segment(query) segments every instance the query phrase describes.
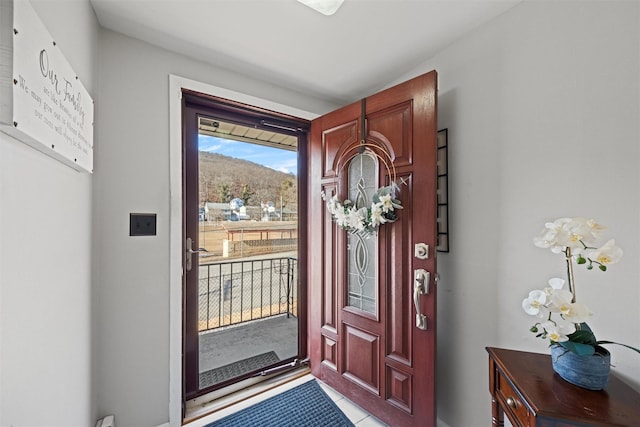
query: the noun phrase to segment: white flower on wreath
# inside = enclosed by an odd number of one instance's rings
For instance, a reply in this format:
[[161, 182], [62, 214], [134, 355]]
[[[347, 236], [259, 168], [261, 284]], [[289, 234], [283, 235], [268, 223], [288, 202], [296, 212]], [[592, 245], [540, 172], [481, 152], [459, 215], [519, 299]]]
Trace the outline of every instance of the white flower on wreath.
[[398, 201], [394, 201], [391, 194], [383, 194], [379, 196], [380, 202], [375, 205], [379, 205], [383, 213], [387, 213], [392, 212], [396, 209], [400, 209], [402, 208]]
[[384, 217], [384, 206], [379, 203], [372, 203], [371, 208], [371, 224], [374, 228], [389, 221]]

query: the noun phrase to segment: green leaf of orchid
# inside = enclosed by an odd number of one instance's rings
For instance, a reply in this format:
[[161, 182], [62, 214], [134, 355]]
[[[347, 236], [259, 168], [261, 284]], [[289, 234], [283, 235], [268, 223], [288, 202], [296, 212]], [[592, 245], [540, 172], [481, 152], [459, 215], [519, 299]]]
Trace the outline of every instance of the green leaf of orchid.
[[595, 348], [591, 345], [573, 342], [574, 341], [567, 341], [558, 343], [566, 349], [575, 353], [581, 356], [586, 356], [595, 354]]
[[593, 333], [589, 331], [577, 331], [569, 336], [570, 341], [577, 343], [585, 344], [590, 345], [595, 345], [596, 341], [595, 337]]
[[588, 331], [592, 333], [592, 329], [590, 328], [586, 322], [585, 322], [578, 324], [578, 329], [580, 330], [584, 330]]
[[601, 340], [603, 341], [597, 341], [596, 345], [597, 343], [598, 345], [603, 344], [614, 344], [622, 346], [637, 352], [640, 353], [640, 350], [634, 347], [628, 345], [615, 342], [611, 341]]
[[586, 263], [586, 259], [584, 257], [580, 256], [578, 256], [577, 261], [576, 259], [577, 264], [584, 264]]
[[599, 264], [599, 269], [604, 272], [605, 270], [606, 272], [607, 268], [606, 266], [601, 264], [600, 266]]
[[578, 325], [578, 326], [576, 331], [568, 336], [570, 341], [576, 343], [585, 344], [591, 346], [596, 346], [596, 339], [594, 334], [590, 328], [586, 323], [582, 323]]

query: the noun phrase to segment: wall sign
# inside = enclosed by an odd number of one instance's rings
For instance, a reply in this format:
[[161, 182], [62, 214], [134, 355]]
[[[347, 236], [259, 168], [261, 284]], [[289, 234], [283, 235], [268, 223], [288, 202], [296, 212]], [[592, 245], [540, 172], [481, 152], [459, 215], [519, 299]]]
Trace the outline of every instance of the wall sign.
[[56, 42], [52, 38], [28, 1], [0, 0], [0, 130], [79, 171], [93, 172], [93, 132], [94, 109], [93, 100], [67, 61]]

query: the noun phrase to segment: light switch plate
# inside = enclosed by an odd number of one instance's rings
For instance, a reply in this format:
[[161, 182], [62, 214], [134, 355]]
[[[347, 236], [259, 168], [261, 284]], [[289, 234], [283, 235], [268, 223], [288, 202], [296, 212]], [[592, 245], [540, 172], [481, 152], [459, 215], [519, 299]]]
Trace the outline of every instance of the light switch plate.
[[157, 214], [137, 213], [130, 213], [130, 236], [156, 236]]

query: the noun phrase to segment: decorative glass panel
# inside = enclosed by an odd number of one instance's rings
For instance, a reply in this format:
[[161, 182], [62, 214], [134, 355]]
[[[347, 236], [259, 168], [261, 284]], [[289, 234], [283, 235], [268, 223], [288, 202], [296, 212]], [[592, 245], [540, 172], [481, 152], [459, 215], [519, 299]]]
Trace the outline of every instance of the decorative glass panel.
[[[372, 314], [377, 314], [377, 239], [375, 235], [369, 236], [364, 233], [348, 233], [348, 258], [347, 262], [348, 274], [348, 305]], [[348, 197], [357, 208], [370, 207], [373, 196], [377, 190], [378, 176], [378, 168], [377, 159], [371, 154], [366, 151], [355, 156], [350, 162], [348, 170]]]

